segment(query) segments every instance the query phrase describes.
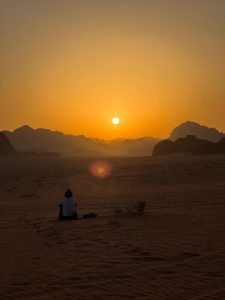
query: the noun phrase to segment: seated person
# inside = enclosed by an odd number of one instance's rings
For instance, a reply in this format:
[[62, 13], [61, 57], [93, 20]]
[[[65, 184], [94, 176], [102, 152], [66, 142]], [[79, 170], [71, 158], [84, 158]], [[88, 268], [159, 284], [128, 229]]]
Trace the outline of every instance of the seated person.
[[65, 220], [78, 219], [77, 208], [77, 204], [70, 189], [68, 189], [65, 193], [63, 201], [59, 204], [60, 209], [59, 214], [59, 219]]

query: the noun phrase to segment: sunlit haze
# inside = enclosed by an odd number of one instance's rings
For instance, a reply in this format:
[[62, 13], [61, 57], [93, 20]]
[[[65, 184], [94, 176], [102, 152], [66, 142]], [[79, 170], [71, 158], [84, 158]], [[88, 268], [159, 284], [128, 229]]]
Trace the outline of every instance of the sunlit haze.
[[[219, 0], [118, 0], [111, 1], [99, 0], [0, 0], [0, 91], [1, 129], [12, 129], [27, 124], [35, 128], [39, 127], [52, 129], [74, 134], [83, 134], [87, 136], [107, 139], [124, 137], [131, 138], [144, 136], [167, 137], [174, 126], [187, 120], [192, 120], [225, 131], [224, 113], [225, 105], [225, 0]], [[122, 121], [117, 127], [112, 124], [113, 116], [119, 116]]]

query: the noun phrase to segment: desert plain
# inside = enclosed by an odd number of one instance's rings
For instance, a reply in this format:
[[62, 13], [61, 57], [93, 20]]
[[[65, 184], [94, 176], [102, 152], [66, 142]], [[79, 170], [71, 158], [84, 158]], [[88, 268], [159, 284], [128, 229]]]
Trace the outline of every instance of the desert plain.
[[[0, 258], [1, 262], [0, 275], [0, 299], [4, 300], [13, 299], [39, 300], [60, 299], [149, 299], [156, 300], [202, 299], [225, 299], [225, 155], [215, 156], [179, 155], [160, 157], [122, 158], [101, 158], [113, 167], [110, 176], [104, 179], [97, 178], [90, 174], [90, 165], [100, 158], [57, 157], [53, 158], [25, 156], [0, 158]], [[66, 188], [71, 188], [78, 202], [78, 212], [80, 216], [91, 211], [98, 214], [97, 218], [68, 221], [57, 221], [58, 205], [62, 198]], [[146, 207], [143, 215], [136, 214], [135, 207], [139, 201], [145, 201]]]

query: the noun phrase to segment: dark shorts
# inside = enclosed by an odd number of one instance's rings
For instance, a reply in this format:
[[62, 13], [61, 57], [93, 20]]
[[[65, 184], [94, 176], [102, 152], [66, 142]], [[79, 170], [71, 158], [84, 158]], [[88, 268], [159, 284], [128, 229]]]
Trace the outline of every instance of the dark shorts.
[[75, 213], [71, 216], [64, 216], [62, 215], [61, 219], [64, 220], [74, 220], [78, 219], [78, 215], [77, 212]]
[[78, 215], [76, 211], [72, 216], [63, 216], [63, 209], [62, 205], [59, 205], [59, 214], [58, 218], [61, 220], [74, 220], [78, 219]]

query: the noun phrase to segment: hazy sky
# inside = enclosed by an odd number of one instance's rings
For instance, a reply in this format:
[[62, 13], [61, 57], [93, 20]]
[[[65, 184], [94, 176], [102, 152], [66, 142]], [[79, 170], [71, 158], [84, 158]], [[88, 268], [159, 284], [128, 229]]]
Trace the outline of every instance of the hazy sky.
[[[67, 133], [84, 134], [88, 136], [106, 138], [151, 136], [160, 137], [167, 137], [174, 126], [186, 120], [193, 120], [225, 131], [225, 0], [71, 0], [0, 0], [0, 93], [1, 129], [13, 129], [24, 124], [28, 124], [35, 128], [40, 127], [60, 130]], [[111, 124], [112, 116], [120, 116], [121, 124], [116, 127]]]

